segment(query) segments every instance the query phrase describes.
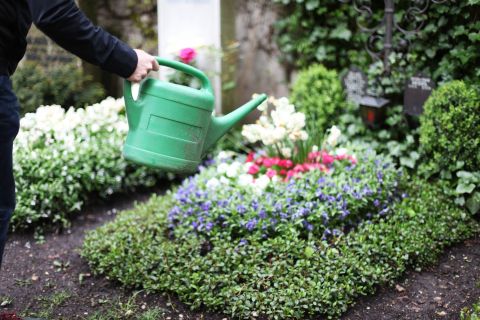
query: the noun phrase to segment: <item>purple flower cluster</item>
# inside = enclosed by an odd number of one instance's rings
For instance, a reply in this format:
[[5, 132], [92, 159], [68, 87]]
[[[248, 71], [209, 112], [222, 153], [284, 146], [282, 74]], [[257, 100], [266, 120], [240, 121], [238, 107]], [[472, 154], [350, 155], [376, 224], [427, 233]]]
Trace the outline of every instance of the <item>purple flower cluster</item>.
[[208, 237], [220, 234], [230, 237], [244, 240], [256, 236], [260, 239], [277, 236], [292, 229], [298, 230], [303, 235], [313, 234], [327, 240], [331, 238], [340, 236], [363, 222], [388, 215], [391, 211], [391, 203], [406, 196], [398, 193], [398, 172], [388, 163], [379, 160], [362, 165], [352, 166], [348, 172], [326, 175], [321, 172], [312, 171], [302, 178], [294, 179], [284, 184], [279, 184], [274, 193], [267, 193], [259, 197], [232, 187], [208, 192], [199, 175], [184, 182], [175, 195], [176, 204], [168, 214], [169, 227], [178, 236], [188, 233]]

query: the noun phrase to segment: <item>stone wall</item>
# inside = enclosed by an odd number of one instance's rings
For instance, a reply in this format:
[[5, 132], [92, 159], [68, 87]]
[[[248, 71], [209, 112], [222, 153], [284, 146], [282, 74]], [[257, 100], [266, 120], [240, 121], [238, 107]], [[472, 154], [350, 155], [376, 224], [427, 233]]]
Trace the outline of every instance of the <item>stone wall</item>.
[[235, 101], [238, 103], [244, 102], [250, 99], [253, 93], [265, 93], [279, 97], [288, 95], [288, 88], [289, 76], [287, 68], [279, 62], [280, 54], [274, 38], [274, 24], [277, 20], [278, 14], [277, 8], [273, 5], [271, 0], [235, 0], [235, 24], [236, 38], [239, 44], [237, 63]]

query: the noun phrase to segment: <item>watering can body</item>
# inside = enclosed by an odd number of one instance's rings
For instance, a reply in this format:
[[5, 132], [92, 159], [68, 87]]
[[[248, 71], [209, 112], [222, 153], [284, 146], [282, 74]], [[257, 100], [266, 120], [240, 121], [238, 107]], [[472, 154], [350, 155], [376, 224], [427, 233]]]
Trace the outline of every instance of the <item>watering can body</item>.
[[169, 172], [182, 173], [191, 173], [197, 169], [206, 151], [232, 127], [266, 99], [265, 95], [260, 96], [229, 114], [222, 117], [214, 117], [212, 113], [214, 109], [214, 94], [207, 76], [197, 69], [179, 62], [165, 59], [156, 58], [160, 65], [170, 67], [189, 74], [199, 79], [202, 85], [200, 89], [196, 89], [150, 78], [142, 82], [137, 100], [132, 99], [131, 84], [128, 80], [125, 81], [124, 92], [129, 130], [123, 150], [124, 157], [128, 160]]

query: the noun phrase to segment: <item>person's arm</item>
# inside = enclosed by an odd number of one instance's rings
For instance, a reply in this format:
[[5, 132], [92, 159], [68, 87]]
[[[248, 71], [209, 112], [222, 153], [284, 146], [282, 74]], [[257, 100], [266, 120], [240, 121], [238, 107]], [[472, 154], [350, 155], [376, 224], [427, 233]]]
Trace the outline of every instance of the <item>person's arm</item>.
[[126, 44], [99, 27], [95, 26], [91, 22], [77, 6], [73, 0], [28, 0], [33, 21], [38, 28], [62, 47], [88, 62], [99, 66], [104, 70], [115, 73], [122, 77], [137, 82], [144, 78], [150, 70], [158, 70], [158, 65], [155, 58], [141, 50], [134, 50]]

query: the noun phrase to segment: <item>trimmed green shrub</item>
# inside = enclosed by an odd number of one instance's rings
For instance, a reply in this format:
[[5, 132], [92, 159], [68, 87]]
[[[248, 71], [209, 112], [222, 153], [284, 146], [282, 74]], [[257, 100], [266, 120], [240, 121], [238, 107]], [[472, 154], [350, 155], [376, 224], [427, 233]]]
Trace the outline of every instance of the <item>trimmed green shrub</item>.
[[336, 71], [332, 70], [328, 70], [322, 65], [314, 65], [300, 72], [296, 81], [292, 88], [290, 100], [294, 104], [298, 111], [306, 114], [309, 124], [311, 128], [310, 132], [318, 132], [322, 134], [330, 127], [337, 122], [338, 117], [344, 112], [347, 105], [345, 94], [339, 77]]
[[[267, 318], [301, 318], [321, 314], [335, 319], [360, 296], [373, 293], [379, 285], [390, 283], [411, 266], [419, 268], [433, 261], [445, 246], [469, 237], [478, 229], [477, 224], [463, 211], [450, 205], [436, 186], [407, 176], [403, 185], [412, 197], [392, 203], [388, 215], [375, 215], [372, 219], [351, 225], [350, 232], [333, 234], [325, 240], [321, 238], [303, 222], [304, 211], [300, 212], [296, 206], [310, 207], [310, 216], [320, 218], [313, 226], [319, 227], [324, 209], [329, 214], [336, 211], [325, 207], [319, 208], [313, 204], [323, 195], [317, 193], [314, 186], [318, 181], [318, 172], [314, 171], [292, 183], [279, 184], [273, 192], [260, 197], [249, 195], [240, 188], [228, 198], [228, 188], [207, 192], [203, 189], [211, 172], [210, 168], [187, 182], [177, 191], [172, 191], [163, 196], [155, 196], [147, 203], [119, 215], [116, 220], [89, 233], [86, 238], [82, 253], [96, 273], [101, 273], [128, 286], [154, 291], [176, 293], [181, 300], [197, 308], [203, 306], [240, 318], [263, 316]], [[266, 211], [267, 230], [260, 222], [254, 224], [250, 219], [257, 209], [260, 218], [263, 207]], [[352, 205], [352, 215], [356, 204], [363, 203], [352, 194], [347, 202]], [[277, 206], [281, 206], [275, 228], [270, 230]], [[378, 179], [378, 175], [366, 174], [364, 179]], [[324, 181], [330, 187], [331, 179]], [[281, 213], [289, 216], [282, 220]], [[369, 205], [373, 211], [376, 205]], [[336, 190], [337, 196], [343, 192]]]
[[454, 81], [442, 86], [433, 92], [424, 107], [424, 113], [421, 117], [420, 142], [427, 162], [433, 173], [444, 171], [454, 171], [458, 166], [458, 162], [463, 162], [463, 170], [472, 171], [480, 169], [480, 96], [478, 88], [460, 81]]
[[453, 81], [435, 90], [425, 105], [425, 112], [421, 117], [420, 138], [421, 148], [423, 155], [423, 163], [420, 170], [428, 176], [436, 175], [443, 179], [451, 181], [453, 185], [445, 191], [457, 197], [456, 202], [461, 205], [465, 204], [472, 213], [478, 212], [480, 208], [480, 150], [480, 93], [477, 87], [465, 83], [461, 81]]
[[71, 106], [76, 107], [84, 107], [95, 103], [105, 98], [105, 91], [101, 84], [92, 82], [91, 76], [84, 74], [81, 68], [73, 64], [68, 64], [49, 70], [41, 67], [37, 64], [27, 62], [18, 69], [12, 77], [12, 84], [21, 106], [21, 110], [22, 114], [35, 111], [40, 105], [50, 105], [57, 104], [67, 108]]

